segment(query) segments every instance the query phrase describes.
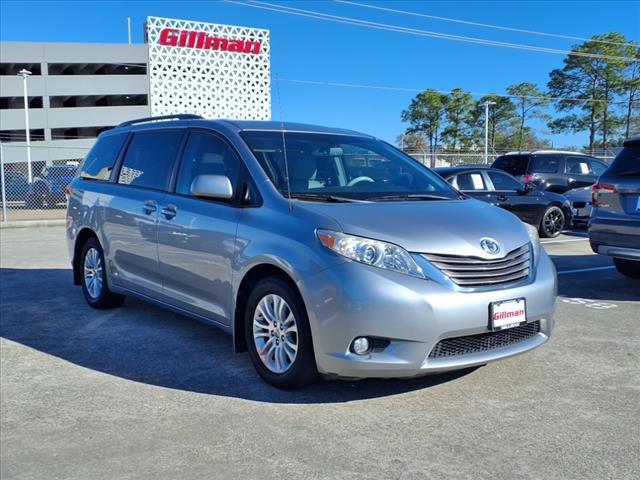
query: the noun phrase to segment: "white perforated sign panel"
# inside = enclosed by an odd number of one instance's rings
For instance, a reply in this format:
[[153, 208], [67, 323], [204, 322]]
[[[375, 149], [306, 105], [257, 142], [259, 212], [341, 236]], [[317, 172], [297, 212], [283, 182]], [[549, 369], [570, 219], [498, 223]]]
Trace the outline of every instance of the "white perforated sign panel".
[[198, 114], [207, 118], [271, 120], [270, 71], [270, 47], [268, 30], [154, 17], [149, 17], [147, 23], [147, 40], [149, 51], [150, 102], [152, 116], [184, 113]]

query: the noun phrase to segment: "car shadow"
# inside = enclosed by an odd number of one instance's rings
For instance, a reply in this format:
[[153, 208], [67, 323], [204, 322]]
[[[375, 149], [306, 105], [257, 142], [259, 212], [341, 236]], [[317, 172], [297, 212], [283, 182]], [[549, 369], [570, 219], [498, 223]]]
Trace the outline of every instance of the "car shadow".
[[167, 388], [274, 403], [325, 403], [342, 402], [387, 396], [427, 388], [465, 376], [475, 369], [409, 379], [371, 379], [356, 381], [339, 380], [319, 382], [302, 390], [282, 391], [270, 386], [259, 378], [246, 354], [233, 353], [231, 337], [215, 328], [129, 297], [122, 308], [102, 311], [91, 309], [84, 301], [80, 288], [72, 286], [71, 269], [29, 269], [1, 268], [0, 273], [0, 336], [83, 367], [134, 381]]

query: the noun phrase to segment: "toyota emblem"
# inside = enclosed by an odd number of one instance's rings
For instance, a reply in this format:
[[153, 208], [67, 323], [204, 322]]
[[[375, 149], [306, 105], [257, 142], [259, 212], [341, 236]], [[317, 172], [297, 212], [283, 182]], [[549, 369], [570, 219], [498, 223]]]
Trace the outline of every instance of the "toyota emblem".
[[500, 247], [498, 243], [494, 240], [490, 238], [484, 238], [480, 241], [480, 245], [483, 251], [491, 255], [497, 255], [500, 251]]

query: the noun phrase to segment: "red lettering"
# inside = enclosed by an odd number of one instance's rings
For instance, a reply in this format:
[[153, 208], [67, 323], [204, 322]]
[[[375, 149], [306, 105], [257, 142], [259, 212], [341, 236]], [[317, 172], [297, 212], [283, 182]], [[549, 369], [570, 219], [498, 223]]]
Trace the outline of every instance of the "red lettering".
[[177, 44], [179, 30], [166, 28], [161, 31], [159, 43], [163, 45], [176, 46]]
[[204, 31], [198, 31], [182, 30], [170, 28], [165, 28], [160, 33], [159, 44], [169, 46], [177, 46], [189, 48], [207, 49], [250, 54], [257, 54], [261, 53], [261, 41], [246, 41], [235, 39], [228, 39], [211, 36]]

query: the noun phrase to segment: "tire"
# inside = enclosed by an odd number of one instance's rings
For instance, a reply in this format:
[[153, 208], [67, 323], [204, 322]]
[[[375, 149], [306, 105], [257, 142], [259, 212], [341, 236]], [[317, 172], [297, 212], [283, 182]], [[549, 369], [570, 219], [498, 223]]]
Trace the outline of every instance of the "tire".
[[551, 204], [545, 211], [542, 217], [539, 229], [540, 236], [546, 238], [555, 238], [561, 234], [566, 225], [566, 218], [564, 213], [560, 207]]
[[619, 273], [628, 277], [633, 278], [640, 279], [640, 261], [637, 261], [619, 258], [614, 257], [613, 261], [615, 266]]
[[[298, 292], [283, 280], [275, 277], [269, 277], [260, 281], [253, 289], [248, 299], [244, 322], [247, 347], [252, 362], [259, 375], [268, 383], [278, 388], [285, 389], [299, 388], [314, 382], [318, 377], [310, 327], [306, 310]], [[266, 352], [261, 357], [259, 350]], [[294, 344], [296, 349], [291, 348]]]
[[91, 237], [83, 245], [79, 268], [80, 268], [81, 283], [84, 296], [88, 304], [95, 309], [108, 309], [121, 306], [126, 297], [123, 295], [112, 293], [109, 289], [107, 281], [103, 250], [99, 242], [95, 237]]

